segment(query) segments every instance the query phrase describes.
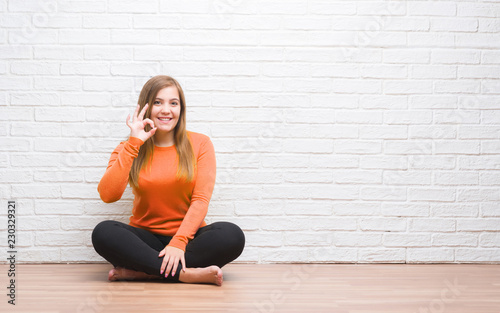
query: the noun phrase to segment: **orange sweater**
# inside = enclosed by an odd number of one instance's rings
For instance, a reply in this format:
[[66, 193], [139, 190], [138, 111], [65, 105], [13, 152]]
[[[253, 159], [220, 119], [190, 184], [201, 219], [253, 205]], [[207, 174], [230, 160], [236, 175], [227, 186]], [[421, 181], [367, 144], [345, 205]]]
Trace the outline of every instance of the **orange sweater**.
[[[133, 188], [134, 197], [133, 209], [129, 224], [159, 234], [173, 237], [168, 245], [184, 250], [188, 242], [192, 239], [199, 228], [206, 225], [204, 220], [215, 183], [216, 165], [215, 154], [213, 145], [208, 136], [198, 133], [188, 132], [197, 163], [194, 179], [191, 183], [176, 179], [177, 165], [178, 163], [175, 146], [167, 147], [155, 147], [150, 171], [148, 165], [140, 171], [138, 184], [138, 188]], [[107, 203], [115, 202], [120, 199], [128, 183], [128, 177], [133, 161], [138, 155], [139, 149], [144, 142], [140, 138], [131, 137], [126, 141], [120, 143], [111, 155], [106, 171], [98, 185], [98, 191], [102, 200]]]

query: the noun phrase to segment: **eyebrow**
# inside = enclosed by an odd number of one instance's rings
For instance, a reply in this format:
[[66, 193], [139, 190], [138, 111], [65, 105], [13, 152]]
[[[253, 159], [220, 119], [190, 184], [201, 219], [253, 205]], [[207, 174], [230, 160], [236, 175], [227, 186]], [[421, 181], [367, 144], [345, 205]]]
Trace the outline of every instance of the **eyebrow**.
[[[171, 98], [170, 101], [174, 100], [181, 101], [179, 99], [175, 98]], [[157, 97], [156, 99], [155, 97], [155, 100], [158, 99], [163, 101], [165, 99]]]

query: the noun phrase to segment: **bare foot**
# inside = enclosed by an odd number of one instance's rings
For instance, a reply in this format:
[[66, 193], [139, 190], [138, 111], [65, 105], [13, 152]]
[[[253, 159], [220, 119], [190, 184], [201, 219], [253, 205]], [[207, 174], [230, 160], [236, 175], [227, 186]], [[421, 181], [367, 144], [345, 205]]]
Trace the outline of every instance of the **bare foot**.
[[108, 279], [109, 281], [132, 280], [146, 280], [159, 279], [162, 277], [147, 274], [147, 273], [135, 271], [133, 270], [120, 267], [116, 267], [116, 268], [111, 269], [108, 274]]
[[186, 283], [205, 283], [214, 284], [218, 286], [221, 286], [223, 282], [223, 273], [221, 269], [217, 266], [213, 265], [208, 267], [202, 268], [186, 268], [186, 271], [184, 273], [181, 269], [179, 279], [180, 281]]

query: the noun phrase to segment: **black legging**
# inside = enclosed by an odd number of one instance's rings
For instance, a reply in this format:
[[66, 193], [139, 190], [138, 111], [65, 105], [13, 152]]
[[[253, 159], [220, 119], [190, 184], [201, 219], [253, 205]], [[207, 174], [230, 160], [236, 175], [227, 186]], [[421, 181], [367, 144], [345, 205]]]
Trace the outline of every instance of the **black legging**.
[[[135, 227], [116, 221], [107, 220], [99, 223], [94, 229], [92, 235], [92, 242], [96, 252], [116, 267], [122, 267], [161, 277], [168, 281], [178, 282], [180, 271], [182, 266], [180, 261], [175, 276], [169, 275], [167, 279], [159, 272], [164, 257], [158, 257], [159, 252], [169, 243], [172, 237], [155, 234], [143, 229]], [[192, 240], [186, 245], [185, 256], [186, 267], [206, 267], [212, 265], [222, 267], [235, 259], [242, 253], [245, 242], [245, 237], [242, 231], [237, 225], [227, 222], [216, 222], [199, 229]]]

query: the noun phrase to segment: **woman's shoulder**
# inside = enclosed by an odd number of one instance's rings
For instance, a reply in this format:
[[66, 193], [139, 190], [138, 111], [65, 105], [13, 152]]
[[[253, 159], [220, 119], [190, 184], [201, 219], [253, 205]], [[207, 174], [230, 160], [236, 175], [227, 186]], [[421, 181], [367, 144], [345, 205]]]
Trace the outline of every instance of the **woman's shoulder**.
[[208, 143], [206, 142], [211, 142], [210, 137], [204, 134], [190, 131], [187, 131], [188, 136], [190, 139], [193, 146], [196, 145], [202, 145]]

